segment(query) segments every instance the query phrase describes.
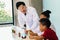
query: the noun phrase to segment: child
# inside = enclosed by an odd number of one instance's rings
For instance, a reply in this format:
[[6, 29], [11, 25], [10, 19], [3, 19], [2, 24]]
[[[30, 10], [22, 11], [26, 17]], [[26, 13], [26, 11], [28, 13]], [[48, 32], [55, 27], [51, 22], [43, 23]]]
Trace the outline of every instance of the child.
[[58, 40], [58, 38], [55, 32], [49, 28], [51, 24], [50, 20], [46, 18], [41, 18], [43, 19], [40, 19], [39, 23], [40, 21], [40, 31], [43, 32], [45, 32], [40, 36], [31, 36], [32, 39], [38, 39], [36, 40], [40, 39], [39, 40], [45, 39], [52, 40]]
[[[50, 19], [50, 17], [51, 11], [49, 10], [47, 10], [43, 12], [40, 14], [40, 19], [45, 18]], [[52, 24], [51, 24], [50, 28], [54, 31], [56, 32], [55, 26]]]

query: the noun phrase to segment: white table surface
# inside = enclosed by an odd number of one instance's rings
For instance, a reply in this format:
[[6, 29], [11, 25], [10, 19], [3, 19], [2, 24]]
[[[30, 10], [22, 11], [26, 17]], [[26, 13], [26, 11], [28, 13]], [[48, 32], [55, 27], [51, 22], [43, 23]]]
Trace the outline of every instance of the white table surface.
[[[12, 35], [12, 30], [11, 32], [12, 28], [13, 27], [0, 27], [0, 39], [3, 40], [15, 40]], [[29, 40], [27, 37], [26, 39], [22, 39], [25, 40]]]
[[0, 27], [0, 39], [3, 40], [14, 40], [12, 35], [11, 28], [13, 27]]

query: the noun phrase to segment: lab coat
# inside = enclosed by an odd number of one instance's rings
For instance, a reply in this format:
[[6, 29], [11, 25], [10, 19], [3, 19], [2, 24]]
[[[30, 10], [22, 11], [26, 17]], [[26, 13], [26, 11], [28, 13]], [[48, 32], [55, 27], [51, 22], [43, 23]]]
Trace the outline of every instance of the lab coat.
[[26, 30], [32, 30], [35, 34], [36, 31], [34, 30], [38, 27], [39, 23], [39, 18], [35, 8], [31, 7], [27, 7], [26, 17], [21, 11], [17, 10], [18, 12], [18, 21], [19, 27], [22, 27], [20, 28], [24, 27], [24, 24], [26, 24]]

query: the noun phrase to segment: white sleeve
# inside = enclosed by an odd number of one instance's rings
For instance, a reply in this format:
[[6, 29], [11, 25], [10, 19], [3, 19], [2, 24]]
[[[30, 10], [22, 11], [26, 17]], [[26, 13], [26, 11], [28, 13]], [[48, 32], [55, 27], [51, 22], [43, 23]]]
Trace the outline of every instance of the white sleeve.
[[35, 28], [36, 29], [38, 26], [39, 22], [39, 18], [37, 12], [35, 8], [34, 7], [32, 11], [33, 17], [33, 24], [31, 28], [33, 32]]
[[17, 19], [18, 17], [18, 23], [19, 27], [24, 27], [24, 25], [23, 25], [21, 20], [22, 20], [20, 17], [19, 13]]

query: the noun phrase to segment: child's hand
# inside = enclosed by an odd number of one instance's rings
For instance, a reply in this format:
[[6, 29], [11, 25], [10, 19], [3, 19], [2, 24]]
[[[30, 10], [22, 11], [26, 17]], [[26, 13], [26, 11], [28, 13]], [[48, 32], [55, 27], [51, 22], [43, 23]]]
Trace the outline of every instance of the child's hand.
[[38, 40], [43, 40], [39, 38], [39, 36], [33, 36], [33, 39]]
[[34, 33], [30, 30], [25, 30], [26, 35], [27, 34], [31, 32], [32, 33]]
[[29, 33], [29, 34], [33, 36], [39, 36], [37, 34], [32, 32], [31, 30]]
[[29, 36], [30, 39], [34, 39], [32, 35]]

